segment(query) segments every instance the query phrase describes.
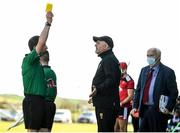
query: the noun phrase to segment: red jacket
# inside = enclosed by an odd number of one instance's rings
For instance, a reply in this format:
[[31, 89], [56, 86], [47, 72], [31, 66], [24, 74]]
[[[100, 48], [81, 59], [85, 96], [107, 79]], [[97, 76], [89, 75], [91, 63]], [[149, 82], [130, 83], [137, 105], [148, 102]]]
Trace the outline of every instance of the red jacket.
[[[126, 76], [121, 78], [119, 86], [119, 94], [120, 102], [124, 100], [128, 95], [128, 89], [134, 89], [134, 82], [132, 78], [127, 74]], [[129, 107], [130, 106], [130, 102], [129, 102], [125, 104], [124, 107]]]

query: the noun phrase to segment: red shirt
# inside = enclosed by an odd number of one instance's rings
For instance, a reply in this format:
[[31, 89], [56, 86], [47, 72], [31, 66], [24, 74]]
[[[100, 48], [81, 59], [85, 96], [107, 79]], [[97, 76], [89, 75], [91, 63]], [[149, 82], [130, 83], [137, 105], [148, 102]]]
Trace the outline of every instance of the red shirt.
[[[128, 98], [128, 89], [134, 89], [134, 82], [132, 78], [127, 74], [126, 75], [126, 76], [121, 78], [119, 88], [119, 94], [120, 102], [124, 100], [127, 96]], [[130, 106], [130, 102], [129, 102], [125, 104], [124, 107], [129, 107]]]

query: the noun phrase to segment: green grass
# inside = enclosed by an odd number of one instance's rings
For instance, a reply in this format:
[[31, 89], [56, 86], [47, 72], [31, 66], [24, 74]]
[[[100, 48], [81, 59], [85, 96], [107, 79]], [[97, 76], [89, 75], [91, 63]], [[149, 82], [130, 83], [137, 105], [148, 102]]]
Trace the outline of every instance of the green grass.
[[[80, 112], [85, 108], [90, 109], [94, 109], [92, 105], [88, 104], [87, 100], [82, 100], [72, 99], [68, 99], [64, 98], [56, 97], [55, 104], [56, 102], [56, 106], [57, 110], [59, 108], [70, 109], [72, 113], [74, 113], [80, 111]], [[12, 109], [12, 106], [16, 108], [17, 109], [21, 108], [22, 104], [22, 103], [24, 96], [21, 96], [9, 94], [0, 94], [0, 108], [11, 109]]]
[[0, 97], [0, 102], [3, 102], [12, 103], [10, 104], [15, 103], [21, 103], [23, 98], [23, 97], [15, 95], [1, 94]]
[[[77, 123], [69, 124], [58, 123], [54, 123], [53, 126], [53, 127], [52, 131], [55, 132], [97, 132], [97, 128], [96, 124], [81, 124]], [[0, 132], [7, 132], [8, 127], [14, 122], [4, 122], [0, 121]], [[22, 124], [10, 130], [10, 132], [26, 132], [26, 129], [24, 129], [24, 124]], [[132, 125], [128, 125], [128, 131], [133, 131], [133, 129]]]
[[[71, 110], [72, 112], [72, 116], [73, 122], [75, 122], [82, 111], [84, 107], [88, 108], [93, 108], [92, 105], [87, 104], [87, 101], [83, 100], [66, 99], [60, 98], [57, 97], [56, 102], [58, 108], [66, 108]], [[97, 128], [96, 124], [81, 124], [77, 123], [69, 124], [55, 123], [54, 122], [52, 131], [55, 132], [97, 132]], [[10, 95], [0, 95], [0, 106], [7, 109], [12, 109], [10, 105], [14, 105], [15, 110], [16, 109], [21, 107], [23, 97], [22, 96]], [[0, 132], [7, 132], [8, 127], [12, 125], [11, 124], [14, 122], [6, 122], [0, 121]], [[10, 132], [26, 132], [26, 129], [24, 129], [24, 124], [22, 124], [10, 130]], [[128, 131], [133, 131], [132, 125], [128, 125]]]

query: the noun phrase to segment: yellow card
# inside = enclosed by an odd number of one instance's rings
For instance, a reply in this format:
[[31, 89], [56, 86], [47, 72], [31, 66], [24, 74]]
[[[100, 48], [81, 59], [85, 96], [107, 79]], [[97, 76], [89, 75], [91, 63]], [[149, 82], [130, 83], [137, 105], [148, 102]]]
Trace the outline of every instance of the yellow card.
[[52, 11], [53, 4], [49, 3], [47, 3], [46, 8], [46, 12]]

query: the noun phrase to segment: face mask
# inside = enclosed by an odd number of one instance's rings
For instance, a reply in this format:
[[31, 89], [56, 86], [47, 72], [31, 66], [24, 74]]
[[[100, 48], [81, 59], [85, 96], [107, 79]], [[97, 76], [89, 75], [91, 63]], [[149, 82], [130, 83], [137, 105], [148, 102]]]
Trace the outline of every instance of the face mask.
[[149, 65], [154, 65], [156, 62], [154, 57], [147, 57], [147, 61]]

